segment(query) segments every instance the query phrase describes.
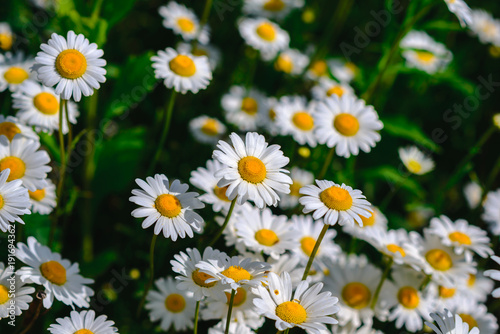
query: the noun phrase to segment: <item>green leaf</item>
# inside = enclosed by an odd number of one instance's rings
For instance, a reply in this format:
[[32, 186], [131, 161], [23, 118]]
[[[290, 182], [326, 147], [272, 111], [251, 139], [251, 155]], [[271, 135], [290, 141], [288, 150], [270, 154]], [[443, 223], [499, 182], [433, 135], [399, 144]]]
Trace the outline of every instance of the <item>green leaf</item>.
[[[48, 244], [49, 234], [51, 224], [50, 215], [43, 215], [36, 213], [29, 215], [25, 215], [21, 217], [25, 223], [25, 228], [27, 232], [27, 235], [32, 235], [36, 236], [38, 241], [43, 244]], [[56, 230], [56, 233], [60, 232]]]
[[434, 77], [436, 80], [447, 83], [449, 85], [462, 93], [467, 96], [475, 94], [476, 85], [469, 81], [459, 76], [455, 73], [451, 71], [447, 71], [442, 73], [437, 73]]
[[48, 152], [51, 156], [54, 161], [60, 162], [60, 150], [58, 142], [56, 140], [55, 136], [44, 132], [40, 132], [39, 135], [41, 144]]
[[421, 198], [424, 196], [425, 192], [421, 186], [412, 178], [410, 174], [403, 173], [394, 167], [387, 165], [383, 166], [365, 170], [360, 173], [361, 176], [367, 180], [383, 180], [394, 185], [396, 185], [406, 189]]
[[100, 16], [104, 18], [108, 21], [110, 26], [113, 26], [126, 16], [132, 9], [134, 5], [137, 0], [107, 0], [103, 2]]
[[458, 22], [459, 21], [455, 22], [444, 20], [436, 20], [438, 21], [433, 21], [428, 23], [423, 26], [422, 30], [426, 31], [431, 30], [435, 30], [456, 31], [462, 31], [463, 29]]
[[432, 139], [427, 136], [420, 126], [403, 116], [395, 116], [397, 117], [386, 118], [382, 119], [384, 126], [383, 130], [392, 136], [406, 139], [410, 140], [435, 152], [439, 152], [441, 149]]

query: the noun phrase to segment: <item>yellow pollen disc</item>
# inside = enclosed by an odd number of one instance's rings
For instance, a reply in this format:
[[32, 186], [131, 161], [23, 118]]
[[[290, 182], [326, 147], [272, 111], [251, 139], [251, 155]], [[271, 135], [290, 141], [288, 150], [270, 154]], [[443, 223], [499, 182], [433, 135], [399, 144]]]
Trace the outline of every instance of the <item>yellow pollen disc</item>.
[[368, 218], [361, 215], [360, 216], [361, 219], [363, 223], [363, 227], [372, 226], [374, 226], [375, 222], [375, 211], [373, 211], [372, 213], [371, 211], [371, 216], [369, 217]]
[[317, 76], [319, 77], [324, 76], [327, 72], [328, 67], [327, 66], [326, 62], [322, 60], [317, 60], [319, 61], [315, 61], [310, 67], [310, 70]]
[[273, 121], [276, 119], [276, 113], [274, 109], [270, 109], [268, 113], [270, 120]]
[[293, 68], [293, 62], [290, 56], [283, 54], [285, 55], [280, 55], [277, 59], [274, 65], [276, 70], [281, 71], [285, 73], [291, 73]]
[[248, 156], [241, 159], [238, 163], [238, 170], [240, 175], [242, 179], [248, 182], [256, 184], [262, 182], [266, 178], [267, 172], [266, 167], [263, 162], [259, 158]]
[[[233, 303], [233, 307], [238, 306], [240, 306], [246, 301], [247, 293], [245, 289], [240, 287], [241, 288], [237, 288], [236, 293], [234, 297]], [[225, 292], [225, 293], [227, 300], [227, 304], [229, 305], [231, 293]]]
[[360, 125], [358, 119], [354, 116], [350, 114], [345, 113], [341, 113], [336, 116], [334, 120], [334, 126], [337, 131], [341, 134], [348, 137], [356, 135], [358, 133]]
[[293, 115], [293, 116], [292, 120], [295, 126], [301, 130], [304, 131], [309, 131], [313, 129], [314, 125], [314, 120], [312, 116], [309, 113], [305, 112], [298, 112]]
[[257, 34], [264, 40], [270, 42], [274, 41], [276, 37], [276, 31], [272, 24], [268, 23], [269, 22], [264, 22], [259, 25], [256, 30]]
[[230, 185], [220, 188], [217, 186], [215, 186], [214, 191], [213, 189], [215, 195], [220, 199], [227, 202], [231, 202], [230, 201], [226, 195], [226, 192], [229, 186]]
[[38, 189], [40, 190], [32, 191], [28, 191], [30, 198], [36, 201], [40, 201], [44, 199], [46, 194], [46, 193], [45, 189]]
[[456, 290], [455, 288], [447, 288], [443, 286], [439, 286], [438, 288], [439, 292], [439, 296], [446, 299], [448, 298], [452, 298], [455, 294]]
[[398, 293], [398, 300], [400, 304], [404, 307], [408, 309], [414, 309], [419, 306], [420, 299], [418, 295], [418, 291], [415, 288], [408, 286], [401, 288]]
[[58, 113], [59, 109], [59, 102], [57, 98], [52, 94], [47, 92], [43, 92], [36, 95], [33, 100], [34, 106], [42, 113], [48, 115], [54, 115]]
[[213, 278], [213, 276], [207, 274], [199, 271], [199, 269], [196, 269], [192, 274], [192, 278], [195, 283], [196, 284], [202, 287], [206, 287], [207, 288], [212, 287], [217, 283], [215, 282], [205, 283], [206, 280], [209, 279]]
[[435, 269], [441, 271], [446, 271], [450, 269], [453, 265], [453, 262], [451, 256], [446, 252], [440, 249], [432, 249], [426, 253], [425, 257], [428, 263]]
[[227, 277], [232, 279], [236, 282], [238, 282], [242, 280], [249, 280], [251, 279], [251, 275], [248, 271], [243, 268], [239, 266], [230, 266], [230, 267], [221, 272], [221, 274]]
[[77, 331], [73, 334], [94, 334], [93, 332], [87, 329], [81, 329]]
[[272, 246], [279, 242], [279, 239], [275, 232], [269, 229], [259, 229], [255, 234], [255, 238], [259, 244], [266, 246]]
[[[305, 237], [303, 237], [300, 241], [302, 251], [308, 256], [310, 256], [316, 243], [316, 239], [312, 238], [314, 237], [307, 236]], [[318, 254], [319, 252], [319, 247], [318, 249]]]
[[457, 242], [463, 245], [471, 245], [471, 240], [469, 236], [461, 232], [457, 231], [456, 231], [449, 234], [449, 239], [452, 241]]
[[8, 168], [10, 169], [10, 173], [8, 179], [6, 180], [10, 182], [10, 181], [22, 178], [25, 174], [26, 168], [24, 161], [17, 157], [12, 156], [8, 156], [0, 160], [0, 171], [2, 171]]
[[340, 86], [334, 86], [329, 89], [328, 90], [326, 94], [328, 95], [326, 96], [338, 95], [336, 96], [341, 97], [344, 93], [344, 89]]
[[3, 207], [5, 203], [3, 198], [4, 197], [0, 195], [0, 209], [3, 208]]
[[424, 51], [416, 51], [417, 58], [423, 63], [427, 64], [431, 62], [435, 59], [435, 55], [433, 53]]
[[473, 287], [476, 281], [476, 276], [472, 274], [469, 274], [469, 277], [467, 282], [467, 286], [469, 287]]
[[256, 100], [250, 97], [246, 97], [242, 99], [242, 102], [241, 107], [242, 111], [250, 115], [254, 115], [257, 113], [258, 109], [258, 104]]
[[67, 280], [66, 275], [66, 270], [59, 262], [55, 261], [49, 261], [40, 265], [40, 271], [43, 277], [53, 284], [61, 286], [65, 284]]
[[87, 61], [85, 57], [82, 53], [77, 50], [73, 49], [63, 50], [56, 58], [55, 66], [57, 71], [63, 78], [70, 79], [75, 79], [79, 78], [85, 74], [87, 67]]
[[156, 198], [154, 206], [160, 214], [169, 218], [173, 218], [177, 216], [181, 213], [182, 208], [180, 202], [176, 196], [169, 194], [162, 194]]
[[418, 161], [411, 159], [413, 160], [409, 160], [407, 164], [407, 167], [410, 172], [414, 174], [418, 174], [422, 169], [422, 165]]
[[192, 50], [192, 54], [196, 56], [209, 56], [208, 52], [206, 50], [202, 49], [198, 46], [195, 50]]
[[7, 287], [3, 285], [0, 284], [0, 305], [2, 305], [9, 301], [9, 291]]
[[299, 194], [300, 189], [304, 186], [299, 182], [295, 181], [293, 181], [292, 185], [290, 187], [290, 196], [300, 197], [300, 192]]
[[353, 72], [356, 72], [358, 68], [357, 67], [354, 63], [350, 62], [347, 62], [345, 65], [345, 67]]
[[344, 301], [348, 306], [357, 309], [362, 309], [368, 306], [371, 299], [371, 293], [369, 289], [363, 283], [355, 282], [351, 282], [344, 286], [341, 294]]
[[322, 202], [330, 209], [340, 211], [346, 211], [352, 207], [353, 201], [351, 196], [348, 191], [340, 187], [336, 186], [331, 187], [326, 189], [321, 192], [319, 197]]
[[174, 293], [169, 295], [168, 295], [164, 302], [167, 310], [173, 313], [177, 313], [181, 312], [185, 309], [186, 305], [186, 302], [183, 296], [179, 294]]
[[6, 81], [10, 84], [20, 84], [25, 81], [24, 80], [28, 79], [29, 75], [27, 71], [20, 67], [12, 67], [5, 71], [4, 73], [4, 77]]
[[277, 306], [275, 311], [277, 316], [282, 320], [288, 323], [295, 324], [300, 324], [306, 321], [307, 317], [307, 313], [303, 306], [298, 303], [294, 301], [287, 301]]
[[180, 29], [184, 32], [185, 32], [189, 33], [194, 31], [195, 27], [195, 23], [190, 19], [186, 17], [179, 17], [181, 18], [177, 19], [177, 23]]
[[194, 75], [196, 72], [196, 66], [194, 62], [189, 56], [183, 55], [177, 55], [176, 57], [169, 61], [169, 68], [176, 74], [180, 76], [186, 77], [190, 77]]
[[217, 121], [213, 119], [207, 119], [203, 125], [202, 124], [201, 130], [203, 133], [209, 136], [214, 136], [218, 135], [219, 131], [219, 125]]
[[268, 0], [263, 6], [264, 9], [270, 11], [274, 12], [278, 12], [285, 8], [285, 3], [281, 0]]
[[462, 321], [468, 324], [470, 329], [475, 328], [473, 327], [478, 327], [478, 323], [475, 319], [475, 318], [468, 314], [466, 314], [460, 313], [459, 315], [462, 319]]
[[13, 141], [12, 140], [16, 134], [21, 133], [21, 131], [17, 125], [11, 122], [5, 121], [7, 122], [4, 122], [0, 123], [0, 135], [2, 135], [6, 136], [9, 140], [9, 141]]
[[11, 34], [0, 34], [0, 48], [4, 50], [10, 50], [11, 48], [13, 43], [13, 39]]
[[395, 244], [388, 244], [387, 247], [388, 251], [389, 251], [394, 254], [397, 252], [399, 252], [400, 253], [403, 258], [404, 256], [405, 258], [406, 254], [404, 250], [404, 249], [399, 246]]

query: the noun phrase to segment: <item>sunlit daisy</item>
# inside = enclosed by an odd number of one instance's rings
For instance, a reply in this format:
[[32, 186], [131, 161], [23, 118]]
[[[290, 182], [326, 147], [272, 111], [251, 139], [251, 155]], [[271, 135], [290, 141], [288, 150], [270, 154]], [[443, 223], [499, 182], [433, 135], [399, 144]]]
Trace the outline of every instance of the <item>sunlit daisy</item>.
[[244, 0], [243, 11], [246, 14], [279, 19], [282, 19], [290, 13], [294, 9], [301, 8], [305, 5], [303, 0]]
[[479, 271], [475, 274], [470, 274], [466, 284], [460, 287], [460, 292], [464, 295], [467, 300], [473, 300], [481, 303], [485, 302], [488, 297], [492, 291], [494, 286], [494, 282], [490, 279], [485, 277], [484, 273]]
[[255, 49], [259, 50], [263, 59], [269, 60], [275, 57], [279, 51], [287, 49], [289, 44], [290, 39], [289, 34], [275, 23], [263, 18], [259, 18], [255, 19], [251, 18], [242, 18], [238, 25], [239, 31], [246, 43]]
[[332, 74], [335, 78], [341, 82], [345, 83], [349, 83], [355, 78], [359, 71], [358, 67], [354, 63], [341, 59], [333, 59], [328, 61], [328, 66]]
[[325, 324], [335, 324], [339, 322], [331, 316], [339, 311], [339, 307], [337, 306], [338, 298], [332, 296], [331, 292], [320, 292], [323, 288], [323, 283], [317, 283], [310, 287], [308, 281], [302, 281], [297, 287], [292, 298], [292, 283], [288, 273], [286, 272], [279, 276], [274, 273], [269, 273], [268, 287], [259, 286], [257, 287], [260, 298], [255, 299], [254, 302], [257, 312], [272, 320], [276, 321], [275, 326], [277, 329], [283, 331], [290, 328], [297, 327], [307, 330], [307, 332], [315, 334], [320, 334], [320, 330], [326, 330]]
[[314, 175], [310, 172], [299, 168], [299, 167], [294, 166], [291, 170], [290, 176], [293, 182], [290, 188], [290, 194], [281, 194], [281, 199], [279, 203], [280, 208], [287, 209], [296, 207], [299, 203], [299, 199], [301, 196], [299, 190], [306, 185], [310, 185], [314, 183]]
[[266, 204], [276, 206], [279, 200], [279, 196], [276, 192], [285, 193], [290, 193], [291, 178], [285, 174], [289, 172], [282, 168], [289, 163], [289, 158], [285, 157], [280, 149], [280, 145], [274, 145], [268, 146], [263, 136], [253, 132], [247, 132], [245, 142], [235, 133], [231, 133], [230, 137], [233, 147], [223, 141], [219, 141], [217, 148], [213, 153], [213, 157], [226, 166], [214, 175], [221, 178], [218, 184], [219, 187], [228, 187], [226, 191], [226, 196], [231, 200], [237, 198], [237, 203], [241, 204], [248, 200], [253, 201], [258, 208], [264, 208]]
[[14, 180], [7, 182], [10, 175], [10, 169], [5, 169], [0, 172], [0, 230], [5, 233], [9, 228], [9, 224], [16, 221], [24, 225], [24, 221], [19, 216], [32, 213], [29, 209], [31, 205], [28, 198], [28, 190], [22, 186], [22, 180]]
[[35, 133], [31, 127], [27, 126], [22, 123], [16, 118], [12, 116], [8, 116], [0, 115], [0, 135], [5, 135], [11, 142], [15, 135], [19, 134], [21, 136], [35, 141], [39, 141], [39, 136]]
[[500, 235], [500, 210], [497, 209], [500, 207], [500, 188], [495, 191], [489, 192], [483, 205], [484, 211], [481, 217], [485, 222], [489, 223], [489, 228], [492, 234], [496, 235]]
[[[253, 334], [256, 333], [252, 331], [251, 328], [241, 323], [234, 321], [232, 322], [231, 322], [229, 326], [229, 330], [228, 334]], [[226, 324], [226, 320], [224, 320], [220, 322], [215, 326], [208, 329], [208, 334], [225, 334]]]
[[464, 0], [444, 0], [450, 12], [454, 13], [457, 17], [458, 18], [461, 25], [463, 27], [467, 26], [471, 24], [472, 19], [471, 15], [472, 15], [470, 7], [467, 4]]
[[309, 63], [309, 57], [296, 49], [288, 49], [281, 52], [274, 62], [274, 66], [276, 70], [295, 76], [302, 74], [305, 69]]
[[331, 181], [323, 180], [316, 180], [316, 185], [307, 185], [299, 190], [303, 196], [298, 200], [304, 207], [303, 212], [308, 213], [312, 212], [313, 219], [318, 219], [323, 218], [325, 224], [334, 225], [338, 222], [341, 225], [357, 223], [362, 226], [363, 224], [360, 216], [371, 217], [370, 204], [365, 198], [361, 191], [353, 188], [344, 184], [339, 185]]
[[30, 236], [27, 241], [27, 245], [20, 242], [17, 244], [16, 257], [27, 265], [16, 272], [24, 283], [35, 283], [44, 287], [46, 296], [43, 300], [43, 306], [48, 309], [52, 306], [54, 298], [62, 302], [67, 305], [83, 308], [88, 308], [90, 299], [94, 295], [94, 291], [85, 285], [95, 282], [91, 279], [85, 278], [80, 275], [78, 263], [74, 263], [62, 258], [60, 254], [52, 252], [49, 248], [39, 243], [34, 237]]
[[471, 22], [469, 25], [470, 30], [476, 35], [477, 35], [480, 41], [485, 44], [490, 43], [494, 45], [500, 45], [500, 20], [494, 18], [490, 13], [486, 11], [481, 9], [472, 10], [471, 15]]
[[[500, 281], [500, 270], [495, 270], [491, 269], [484, 272], [484, 275], [496, 281]], [[492, 296], [495, 298], [500, 298], [500, 288], [496, 288], [492, 293]], [[496, 263], [500, 265], [500, 257], [496, 256], [492, 256], [491, 259], [495, 261]]]
[[219, 64], [221, 63], [222, 57], [220, 49], [214, 45], [210, 44], [204, 45], [200, 44], [196, 45], [196, 49], [193, 49], [192, 44], [188, 43], [180, 42], [177, 46], [178, 53], [187, 54], [191, 54], [195, 56], [204, 56], [208, 57], [210, 65], [212, 71], [214, 71]]
[[53, 334], [72, 334], [76, 333], [81, 334], [107, 334], [118, 333], [118, 329], [113, 326], [115, 323], [107, 318], [105, 315], [101, 315], [96, 318], [96, 313], [92, 310], [85, 310], [80, 312], [74, 311], [70, 312], [70, 317], [58, 318], [56, 320], [57, 324], [52, 324], [47, 330]]
[[312, 113], [313, 108], [307, 104], [307, 100], [303, 97], [299, 96], [283, 96], [279, 101], [274, 110], [276, 114], [276, 124], [282, 135], [291, 135], [295, 141], [301, 145], [305, 145], [306, 144], [312, 147], [316, 147], [317, 141], [314, 133], [315, 125]]
[[34, 62], [31, 57], [26, 58], [23, 52], [18, 52], [14, 54], [10, 53], [6, 53], [5, 55], [0, 57], [0, 93], [8, 89], [12, 92], [15, 92], [21, 84], [33, 76], [31, 73], [30, 69]]
[[448, 310], [446, 308], [444, 313], [435, 312], [437, 313], [431, 313], [430, 315], [434, 320], [437, 324], [437, 326], [429, 322], [425, 322], [435, 333], [440, 334], [479, 334], [480, 332], [477, 327], [472, 328], [469, 332], [469, 324], [463, 321], [461, 317], [457, 314], [453, 314]]
[[161, 278], [155, 281], [156, 290], [150, 290], [147, 295], [145, 308], [151, 313], [149, 315], [152, 322], [160, 321], [160, 328], [164, 331], [168, 331], [173, 324], [174, 331], [184, 331], [193, 328], [193, 320], [195, 308], [195, 300], [192, 296], [192, 292], [176, 289], [176, 282], [170, 277], [165, 278]]
[[226, 126], [215, 118], [210, 117], [205, 115], [201, 115], [193, 119], [189, 123], [189, 127], [194, 138], [199, 142], [213, 145], [217, 143], [218, 141], [226, 131]]
[[43, 215], [47, 215], [51, 213], [56, 206], [57, 202], [56, 201], [56, 187], [50, 179], [46, 179], [47, 185], [45, 188], [34, 191], [28, 191], [31, 204], [31, 208], [34, 213], [38, 213]]
[[182, 4], [179, 4], [171, 0], [168, 4], [159, 8], [159, 13], [163, 18], [163, 26], [168, 29], [172, 29], [175, 34], [181, 35], [184, 40], [189, 41], [196, 39], [203, 44], [207, 44], [209, 41], [209, 35], [208, 26], [204, 26], [200, 33], [200, 24], [198, 19], [193, 11]]
[[333, 95], [340, 97], [344, 95], [354, 95], [354, 90], [346, 83], [339, 83], [334, 80], [329, 78], [324, 77], [319, 79], [318, 84], [312, 87], [311, 91], [312, 95], [315, 99], [320, 100], [327, 98]]
[[5, 266], [3, 262], [0, 262], [0, 319], [7, 318], [11, 315], [17, 316], [21, 315], [23, 311], [28, 310], [29, 306], [33, 299], [32, 295], [35, 291], [34, 287], [24, 286], [24, 284], [15, 273], [10, 266]]
[[445, 45], [437, 42], [425, 32], [421, 31], [411, 31], [400, 41], [400, 46], [403, 50], [403, 57], [406, 59], [408, 67], [413, 67], [431, 74], [444, 70], [451, 61], [453, 57], [451, 52], [447, 49]]
[[387, 230], [387, 225], [388, 221], [384, 214], [377, 208], [371, 205], [368, 210], [372, 214], [368, 217], [361, 215], [360, 216], [363, 223], [362, 225], [356, 224], [347, 224], [342, 227], [344, 232], [353, 236], [360, 239], [364, 239], [370, 237], [372, 230], [376, 229]]
[[449, 287], [431, 282], [427, 285], [426, 292], [430, 296], [434, 298], [434, 303], [436, 308], [449, 308], [453, 309], [457, 304], [464, 302], [464, 300], [461, 288], [466, 284], [466, 280], [459, 280], [455, 286], [457, 287]]
[[154, 234], [158, 235], [162, 231], [165, 238], [171, 238], [174, 242], [178, 238], [193, 237], [193, 230], [200, 231], [203, 223], [203, 218], [193, 210], [204, 208], [204, 204], [197, 198], [198, 193], [192, 192], [187, 192], [189, 187], [178, 180], [175, 180], [170, 183], [167, 177], [162, 174], [156, 174], [155, 177], [147, 177], [145, 181], [136, 178], [136, 182], [141, 189], [136, 189], [132, 190], [133, 196], [128, 199], [141, 207], [132, 211], [132, 216], [136, 218], [145, 218], [141, 225], [144, 230], [154, 224]]
[[410, 173], [418, 175], [422, 175], [428, 173], [434, 169], [434, 162], [431, 158], [427, 156], [422, 152], [415, 146], [411, 146], [404, 148], [399, 148], [398, 152], [401, 160]]
[[68, 31], [67, 38], [53, 33], [47, 44], [43, 44], [39, 47], [43, 50], [37, 54], [33, 68], [38, 73], [38, 80], [42, 82], [46, 87], [51, 87], [57, 84], [55, 91], [63, 100], [69, 100], [72, 96], [75, 102], [80, 101], [82, 95], [87, 96], [93, 95], [95, 89], [100, 89], [100, 84], [105, 82], [106, 71], [104, 68], [106, 61], [101, 58], [104, 53], [95, 43], [91, 43], [81, 34], [76, 35], [73, 31]]
[[221, 102], [227, 121], [236, 125], [241, 131], [251, 131], [256, 130], [260, 120], [260, 116], [263, 112], [267, 112], [266, 99], [264, 95], [254, 88], [246, 89], [242, 86], [232, 86], [229, 92], [222, 97]]
[[9, 24], [5, 22], [0, 22], [0, 48], [4, 51], [9, 51], [12, 47], [14, 40], [14, 36]]
[[463, 189], [464, 195], [470, 208], [474, 209], [478, 207], [481, 201], [483, 193], [482, 187], [476, 182], [471, 181]]
[[324, 77], [329, 77], [329, 70], [327, 62], [324, 60], [314, 60], [309, 65], [307, 70], [304, 76], [308, 79], [316, 81]]

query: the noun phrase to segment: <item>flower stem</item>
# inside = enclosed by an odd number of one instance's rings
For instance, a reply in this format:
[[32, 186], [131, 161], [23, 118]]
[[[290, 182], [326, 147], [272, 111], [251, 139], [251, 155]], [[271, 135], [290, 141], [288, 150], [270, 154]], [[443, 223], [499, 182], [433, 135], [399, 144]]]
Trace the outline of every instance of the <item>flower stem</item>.
[[385, 269], [378, 285], [375, 291], [371, 304], [371, 309], [374, 309], [378, 300], [378, 298], [382, 288], [384, 282], [387, 278], [390, 270], [393, 264], [393, 258], [391, 257], [387, 263]]
[[200, 305], [200, 301], [197, 301], [196, 306], [195, 312], [194, 325], [194, 329], [193, 334], [197, 334], [198, 332], [198, 325], [199, 315]]
[[229, 301], [227, 317], [226, 322], [225, 334], [228, 334], [229, 332], [230, 325], [231, 319], [232, 310], [236, 291], [235, 289], [232, 289], [231, 296]]
[[318, 175], [317, 179], [323, 179], [331, 164], [335, 151], [335, 146], [331, 148], [325, 160], [322, 168], [319, 174]]
[[217, 234], [212, 240], [209, 246], [212, 247], [214, 246], [217, 241], [223, 233], [228, 224], [233, 211], [236, 203], [237, 197], [236, 198], [232, 200], [228, 213], [222, 226]]
[[423, 291], [427, 286], [430, 282], [432, 278], [432, 275], [426, 275], [426, 277], [422, 283], [419, 288], [419, 291]]
[[325, 224], [317, 239], [314, 247], [312, 251], [305, 269], [304, 273], [302, 277], [302, 281], [306, 279], [308, 275], [320, 245], [329, 227], [329, 225]]
[[192, 52], [193, 54], [196, 50], [198, 45], [200, 35], [202, 34], [203, 29], [207, 22], [209, 17], [212, 6], [213, 0], [206, 0], [201, 20], [200, 20], [198, 36], [192, 41]]
[[136, 314], [137, 318], [140, 316], [142, 308], [143, 308], [145, 301], [147, 295], [153, 284], [154, 280], [154, 260], [155, 246], [157, 239], [158, 235], [154, 234], [154, 235], [151, 242], [150, 249], [149, 262], [150, 260], [150, 277], [145, 289], [137, 310]]

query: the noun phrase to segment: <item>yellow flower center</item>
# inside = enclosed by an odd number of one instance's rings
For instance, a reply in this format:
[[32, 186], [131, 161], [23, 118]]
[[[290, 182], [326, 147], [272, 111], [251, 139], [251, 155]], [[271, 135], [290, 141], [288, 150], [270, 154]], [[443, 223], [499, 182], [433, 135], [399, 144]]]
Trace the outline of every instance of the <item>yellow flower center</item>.
[[24, 162], [24, 161], [17, 157], [12, 156], [8, 156], [0, 160], [0, 171], [2, 171], [8, 168], [10, 169], [10, 173], [8, 178], [7, 181], [10, 181], [22, 178], [25, 174], [26, 170], [26, 166]]
[[[312, 238], [314, 237], [307, 236], [305, 237], [303, 237], [300, 241], [302, 251], [308, 256], [311, 256], [313, 249], [316, 243], [316, 239]], [[319, 247], [318, 249], [318, 254], [319, 252]]]
[[[241, 288], [237, 288], [236, 293], [233, 300], [233, 307], [241, 306], [246, 300], [247, 294], [246, 290], [245, 289], [240, 287]], [[227, 300], [227, 304], [229, 305], [231, 293], [225, 292], [225, 293]]]
[[388, 251], [389, 251], [394, 254], [396, 254], [396, 252], [399, 252], [402, 257], [405, 257], [406, 255], [406, 254], [403, 248], [402, 248], [396, 244], [388, 244], [387, 247]]
[[197, 48], [193, 50], [192, 49], [192, 54], [196, 56], [207, 56], [209, 55], [207, 51], [203, 49], [201, 49], [198, 45]]
[[33, 100], [34, 106], [42, 113], [48, 115], [54, 115], [58, 113], [59, 109], [59, 102], [57, 98], [52, 94], [47, 92], [43, 92], [36, 95]]
[[85, 57], [82, 53], [77, 50], [73, 49], [68, 49], [63, 51], [57, 56], [55, 64], [56, 69], [60, 75], [64, 78], [69, 79], [75, 79], [79, 78], [85, 74], [87, 67], [87, 61]]
[[269, 117], [270, 120], [273, 121], [276, 119], [276, 113], [274, 109], [270, 109], [268, 113]]
[[473, 287], [476, 281], [476, 276], [473, 274], [469, 274], [469, 277], [467, 282], [467, 286], [469, 287]]
[[21, 131], [17, 125], [11, 122], [4, 122], [0, 123], [0, 135], [4, 135], [10, 140], [8, 141], [12, 141], [12, 140], [16, 134], [21, 133]]
[[407, 167], [410, 172], [414, 174], [418, 174], [422, 169], [422, 165], [418, 161], [411, 159], [413, 160], [409, 160], [408, 164], [407, 162]]
[[323, 60], [316, 60], [310, 67], [310, 71], [314, 73], [315, 75], [319, 77], [324, 76], [327, 72], [328, 67], [327, 66], [326, 62]]
[[173, 218], [177, 216], [181, 213], [182, 208], [180, 202], [176, 196], [169, 194], [163, 194], [158, 196], [155, 201], [154, 206], [160, 214], [169, 218]]
[[495, 24], [490, 22], [486, 22], [481, 28], [481, 29], [486, 35], [491, 36], [495, 36], [497, 31], [497, 28]]
[[345, 65], [346, 68], [353, 72], [356, 72], [357, 71], [357, 67], [354, 63], [350, 62], [347, 62]]
[[313, 129], [314, 125], [314, 119], [309, 113], [301, 111], [303, 112], [298, 112], [294, 114], [292, 120], [295, 126], [301, 130], [304, 131], [309, 131]]
[[306, 321], [307, 317], [307, 313], [303, 306], [298, 303], [299, 302], [293, 301], [287, 301], [277, 306], [275, 311], [277, 316], [282, 320], [288, 323], [295, 324], [300, 324]]
[[209, 136], [214, 136], [218, 135], [219, 131], [219, 126], [217, 121], [213, 119], [207, 119], [203, 125], [202, 124], [201, 130], [203, 133]]
[[341, 134], [348, 137], [356, 135], [358, 133], [360, 125], [358, 119], [354, 116], [350, 114], [345, 113], [341, 113], [336, 116], [334, 120], [334, 126], [337, 131]]
[[456, 231], [449, 234], [449, 239], [452, 241], [457, 242], [463, 245], [471, 245], [471, 240], [469, 236], [464, 233], [457, 231]]
[[425, 257], [428, 263], [435, 269], [441, 271], [446, 271], [450, 269], [453, 265], [453, 262], [451, 256], [446, 252], [440, 249], [432, 249], [426, 253]]
[[220, 188], [217, 186], [215, 186], [214, 191], [213, 189], [215, 195], [220, 199], [227, 202], [231, 202], [230, 201], [226, 195], [226, 192], [229, 186], [230, 185]]
[[398, 300], [400, 304], [404, 307], [408, 309], [414, 309], [419, 306], [420, 299], [418, 295], [418, 291], [414, 288], [409, 286], [405, 286], [400, 289], [398, 293]]
[[243, 180], [254, 184], [261, 183], [266, 178], [267, 172], [266, 167], [263, 162], [259, 159], [252, 156], [248, 156], [241, 159], [238, 164], [238, 169], [239, 173]]
[[94, 334], [93, 332], [87, 329], [81, 329], [77, 331], [73, 334]]
[[13, 38], [11, 34], [0, 34], [0, 48], [4, 50], [10, 50], [12, 46], [13, 42]]
[[276, 37], [276, 31], [272, 24], [267, 22], [264, 22], [259, 25], [256, 30], [257, 34], [264, 40], [270, 42], [274, 41]]
[[177, 55], [176, 57], [169, 61], [169, 68], [176, 74], [183, 77], [189, 77], [193, 76], [196, 72], [196, 66], [194, 62], [189, 56], [183, 55]]
[[361, 219], [363, 223], [363, 227], [372, 226], [374, 226], [375, 222], [375, 211], [372, 211], [371, 214], [370, 218], [369, 216], [368, 218], [361, 215], [360, 216]]
[[321, 192], [319, 197], [322, 202], [330, 209], [340, 211], [346, 211], [352, 207], [353, 201], [351, 196], [348, 191], [338, 186], [333, 186], [326, 189]]
[[209, 288], [215, 286], [216, 282], [205, 283], [206, 280], [209, 279], [213, 278], [213, 276], [207, 274], [199, 271], [199, 269], [196, 269], [192, 274], [192, 278], [195, 283], [196, 284], [202, 287]]
[[369, 289], [363, 283], [355, 282], [351, 282], [344, 286], [341, 293], [343, 301], [350, 307], [356, 309], [362, 309], [368, 306], [371, 299], [371, 293]]
[[290, 196], [292, 196], [299, 197], [300, 195], [299, 191], [303, 186], [300, 182], [296, 181], [293, 181], [292, 185], [290, 187]]
[[268, 0], [263, 6], [264, 9], [269, 11], [278, 12], [282, 10], [285, 6], [285, 3], [281, 0]]
[[255, 238], [259, 244], [266, 246], [272, 246], [279, 242], [279, 239], [275, 232], [269, 229], [259, 229], [255, 234]]
[[3, 198], [4, 197], [0, 195], [0, 209], [3, 208], [3, 207], [5, 203]]
[[230, 267], [221, 272], [221, 274], [227, 277], [232, 279], [236, 282], [238, 282], [242, 280], [250, 280], [251, 278], [251, 274], [245, 269], [239, 266], [230, 266]]
[[439, 286], [438, 288], [439, 292], [439, 296], [446, 299], [451, 298], [455, 295], [456, 289], [454, 288], [447, 288], [443, 286]]
[[462, 319], [462, 321], [468, 324], [470, 329], [475, 328], [473, 327], [478, 327], [478, 323], [475, 318], [468, 314], [466, 314], [460, 313], [459, 315]]
[[0, 284], [0, 305], [2, 305], [9, 301], [9, 291], [7, 287], [3, 285]]
[[67, 280], [66, 275], [66, 270], [59, 262], [55, 261], [48, 261], [40, 265], [40, 271], [43, 277], [53, 284], [61, 286], [65, 284]]
[[38, 189], [40, 190], [30, 191], [28, 189], [28, 191], [30, 198], [36, 201], [40, 201], [44, 199], [46, 195], [46, 193], [45, 189]]
[[293, 68], [293, 62], [291, 57], [285, 54], [281, 54], [277, 59], [275, 63], [275, 69], [286, 73], [291, 73], [291, 72]]
[[186, 17], [180, 17], [177, 21], [177, 23], [180, 29], [184, 32], [185, 32], [189, 33], [194, 31], [195, 27], [195, 23], [190, 19]]
[[242, 99], [241, 110], [250, 115], [254, 115], [257, 113], [258, 109], [258, 105], [257, 101], [253, 98], [249, 97], [246, 97]]
[[12, 67], [5, 71], [4, 73], [4, 77], [6, 81], [10, 84], [21, 84], [24, 80], [28, 79], [29, 75], [27, 71], [20, 67]]
[[435, 58], [435, 56], [433, 53], [425, 51], [416, 51], [417, 58], [423, 63], [428, 64], [432, 62]]
[[177, 313], [181, 312], [185, 309], [186, 305], [186, 302], [183, 296], [179, 294], [174, 293], [167, 296], [164, 303], [167, 310], [173, 313]]
[[342, 97], [342, 96], [344, 93], [344, 89], [340, 86], [334, 86], [327, 90], [327, 96], [337, 95], [338, 97]]

